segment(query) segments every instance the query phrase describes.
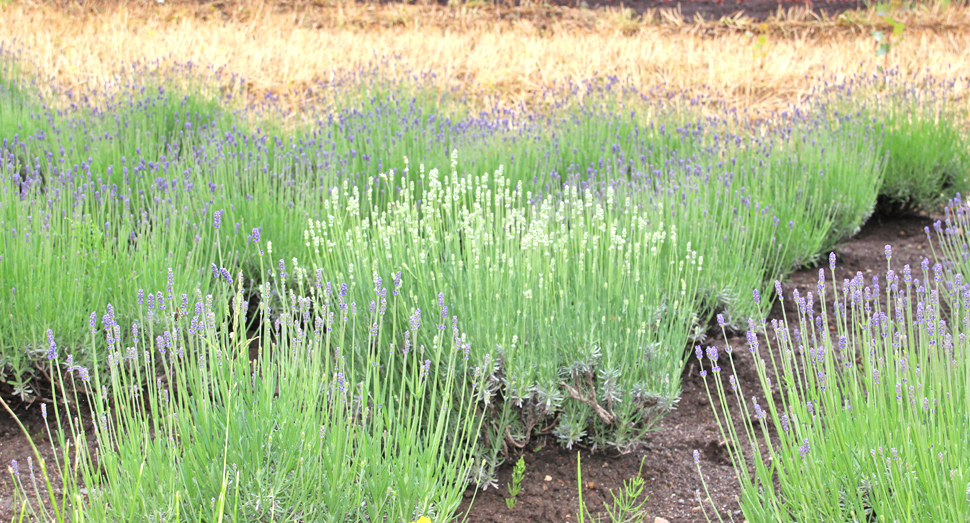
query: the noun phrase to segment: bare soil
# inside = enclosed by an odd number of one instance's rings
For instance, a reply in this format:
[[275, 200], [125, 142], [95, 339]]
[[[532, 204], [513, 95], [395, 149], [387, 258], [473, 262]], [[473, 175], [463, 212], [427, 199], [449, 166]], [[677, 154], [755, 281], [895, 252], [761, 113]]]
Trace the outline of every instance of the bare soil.
[[[699, 523], [713, 517], [715, 507], [722, 518], [743, 521], [736, 498], [739, 494], [738, 483], [716, 424], [697, 361], [692, 355], [682, 375], [682, 397], [676, 409], [662, 420], [657, 431], [650, 433], [641, 447], [625, 455], [610, 451], [593, 452], [581, 446], [570, 450], [557, 447], [554, 438], [537, 438], [519, 454], [511, 455], [499, 472], [499, 487], [482, 491], [468, 490], [461, 511], [468, 513], [468, 521], [485, 523], [538, 522], [560, 523], [578, 520], [577, 453], [581, 453], [584, 502], [594, 514], [602, 512], [603, 503], [611, 501], [610, 489], [616, 491], [628, 480], [640, 473], [645, 482], [647, 523], [661, 517], [672, 523]], [[893, 266], [898, 269], [907, 263], [917, 268], [924, 257], [931, 257], [930, 244], [923, 228], [932, 226], [934, 218], [916, 215], [898, 217], [876, 216], [851, 240], [835, 251], [838, 259], [837, 281], [861, 271], [869, 277], [886, 271], [885, 244], [893, 245]], [[28, 439], [9, 415], [0, 409], [0, 468], [5, 469], [13, 459], [18, 459], [22, 481], [29, 486], [28, 457], [33, 454]], [[39, 403], [16, 403], [11, 405], [49, 464], [55, 455], [47, 442], [46, 430]], [[512, 465], [523, 453], [526, 463], [525, 479], [514, 510], [507, 508], [505, 501]], [[791, 274], [783, 285], [787, 297], [796, 288], [804, 294], [816, 287], [818, 268], [806, 268]], [[739, 380], [751, 390], [757, 378], [747, 350], [734, 350], [734, 360]], [[11, 520], [13, 516], [12, 483], [6, 470], [0, 470], [0, 520]], [[742, 347], [745, 342], [743, 333], [729, 334], [728, 339], [713, 331], [704, 345]], [[695, 493], [703, 487], [691, 453], [696, 449], [700, 452], [700, 464], [711, 500], [701, 509]], [[776, 301], [771, 317], [780, 317], [782, 309]], [[1, 390], [5, 400], [11, 401], [9, 390]]]
[[[740, 16], [759, 21], [763, 21], [780, 12], [786, 13], [793, 8], [803, 8], [818, 16], [836, 16], [848, 10], [867, 8], [867, 2], [858, 0], [842, 0], [815, 2], [810, 1], [754, 0], [580, 0], [551, 0], [545, 3], [563, 7], [614, 8], [628, 8], [641, 15], [650, 10], [671, 9], [678, 11], [685, 22], [715, 21], [724, 18]], [[443, 5], [447, 5], [447, 0], [438, 0]], [[517, 0], [515, 4], [522, 4], [522, 0]]]

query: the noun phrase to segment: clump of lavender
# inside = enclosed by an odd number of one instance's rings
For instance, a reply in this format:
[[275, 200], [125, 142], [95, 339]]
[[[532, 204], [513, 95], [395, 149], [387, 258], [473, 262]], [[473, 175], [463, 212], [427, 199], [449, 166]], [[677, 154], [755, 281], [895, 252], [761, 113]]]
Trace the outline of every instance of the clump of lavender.
[[[89, 322], [90, 344], [106, 360], [90, 370], [74, 363], [74, 354], [66, 356], [67, 375], [61, 375], [54, 332], [48, 332], [51, 371], [61, 384], [55, 391], [69, 391], [75, 404], [81, 393], [89, 398], [93, 427], [87, 429], [70, 409], [53, 402], [57, 448], [94, 436], [97, 446], [82, 445], [63, 455], [57, 451], [56, 468], [65, 481], [65, 502], [50, 516], [31, 502], [26, 506], [34, 521], [60, 521], [67, 512], [95, 522], [138, 517], [165, 520], [178, 513], [191, 520], [255, 521], [267, 518], [351, 521], [411, 521], [426, 513], [451, 517], [472, 474], [482, 415], [476, 411], [477, 389], [468, 384], [485, 380], [484, 369], [467, 360], [463, 337], [423, 321], [405, 277], [395, 276], [394, 286], [403, 291], [390, 298], [379, 277], [370, 292], [382, 303], [342, 319], [340, 305], [323, 293], [299, 287], [308, 273], [293, 259], [284, 272], [273, 270], [272, 292], [285, 296], [275, 317], [264, 311], [259, 334], [248, 332], [242, 320], [242, 276], [224, 277], [228, 269], [217, 269], [218, 294], [204, 296], [196, 289], [193, 308], [173, 284], [165, 294], [148, 294], [156, 308], [165, 303], [185, 313], [158, 316], [149, 321], [141, 308], [132, 315], [141, 321], [129, 331], [118, 330], [115, 318], [123, 312], [109, 306], [100, 323], [93, 313]], [[21, 468], [15, 460], [9, 467], [22, 497], [28, 492], [20, 482]], [[347, 298], [355, 285], [326, 284]], [[259, 344], [256, 360], [250, 360], [249, 347], [254, 341]], [[295, 281], [300, 295], [283, 286], [285, 281]], [[410, 351], [400, 350], [405, 336], [414, 344]], [[412, 322], [395, 323], [395, 318], [411, 315]], [[456, 317], [450, 323], [457, 333], [462, 327]], [[378, 492], [366, 488], [373, 484], [386, 485]], [[448, 296], [441, 292], [437, 298], [443, 304]]]
[[[970, 515], [966, 497], [970, 476], [964, 465], [970, 460], [965, 423], [970, 415], [967, 335], [970, 331], [970, 287], [962, 275], [937, 262], [931, 272], [929, 259], [916, 271], [905, 265], [902, 277], [889, 267], [884, 278], [867, 278], [861, 273], [829, 288], [820, 276], [819, 294], [791, 295], [798, 308], [797, 317], [770, 320], [763, 328], [754, 320], [748, 340], [759, 383], [739, 383], [734, 374], [736, 356], [731, 359], [730, 387], [724, 387], [722, 372], [707, 377], [708, 395], [740, 406], [742, 419], [735, 420], [730, 410], [721, 409], [720, 428], [726, 441], [749, 441], [752, 455], [745, 455], [737, 444], [728, 446], [732, 461], [739, 471], [755, 470], [754, 474], [740, 473], [742, 510], [749, 521], [965, 521]], [[764, 407], [743, 401], [752, 389], [764, 397]], [[892, 249], [886, 246], [887, 264], [891, 263]], [[711, 365], [717, 365], [716, 353], [709, 353]], [[834, 257], [830, 277], [834, 277]]]

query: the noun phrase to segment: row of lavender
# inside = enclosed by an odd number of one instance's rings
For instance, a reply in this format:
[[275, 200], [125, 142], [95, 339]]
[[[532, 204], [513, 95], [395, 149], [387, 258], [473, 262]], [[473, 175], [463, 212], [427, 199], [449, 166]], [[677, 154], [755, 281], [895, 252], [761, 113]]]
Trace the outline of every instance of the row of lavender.
[[[163, 73], [138, 70], [134, 83], [111, 93], [96, 93], [50, 107], [8, 71], [0, 97], [3, 270], [3, 339], [8, 382], [28, 398], [32, 363], [49, 353], [48, 328], [72, 351], [73, 363], [97, 370], [110, 363], [85, 327], [89, 313], [114, 303], [109, 324], [100, 327], [119, 348], [135, 347], [132, 326], [158, 333], [142, 342], [164, 351], [174, 331], [166, 322], [188, 321], [196, 333], [202, 313], [191, 309], [188, 296], [214, 294], [226, 279], [244, 286], [237, 307], [259, 302], [264, 343], [301, 344], [312, 336], [347, 328], [346, 342], [321, 341], [317, 353], [342, 347], [342, 356], [371, 366], [351, 366], [339, 373], [352, 383], [383, 383], [400, 354], [420, 354], [417, 381], [433, 375], [475, 397], [489, 419], [467, 476], [489, 485], [504, 442], [519, 446], [554, 418], [556, 435], [568, 446], [583, 439], [623, 448], [632, 445], [677, 401], [684, 346], [701, 337], [715, 311], [735, 327], [759, 308], [738, 297], [813, 257], [857, 229], [882, 193], [892, 202], [930, 204], [964, 182], [963, 134], [944, 116], [954, 109], [947, 97], [959, 86], [928, 81], [920, 91], [899, 87], [890, 73], [821, 91], [810, 108], [753, 122], [747, 115], [700, 116], [717, 104], [670, 94], [626, 92], [610, 82], [552, 92], [521, 110], [473, 114], [458, 101], [437, 95], [417, 77], [393, 82], [376, 73], [322, 87], [297, 130], [269, 132], [197, 95], [174, 94], [189, 68]], [[476, 379], [458, 380], [423, 355], [442, 346], [413, 339], [422, 322], [449, 332]], [[406, 281], [408, 306], [388, 307], [387, 281], [394, 296]], [[934, 140], [950, 140], [952, 151], [924, 146]], [[187, 344], [195, 360], [212, 346]], [[447, 173], [425, 169], [423, 164], [452, 167]], [[262, 110], [281, 116], [269, 100]], [[226, 314], [215, 299], [214, 318]], [[859, 89], [868, 101], [849, 96]]]

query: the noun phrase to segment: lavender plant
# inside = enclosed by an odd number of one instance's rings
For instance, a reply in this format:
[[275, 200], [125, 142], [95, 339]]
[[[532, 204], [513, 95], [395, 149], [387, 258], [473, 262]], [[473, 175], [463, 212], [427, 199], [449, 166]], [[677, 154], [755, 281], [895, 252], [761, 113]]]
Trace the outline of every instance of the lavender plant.
[[[966, 341], [970, 290], [960, 274], [925, 260], [915, 274], [907, 264], [899, 275], [890, 267], [891, 247], [886, 246], [887, 276], [867, 281], [862, 273], [828, 289], [824, 268], [819, 271], [818, 293], [792, 294], [798, 309], [797, 317], [778, 320], [753, 320], [747, 337], [750, 355], [732, 353], [730, 348], [695, 349], [712, 367], [704, 373], [710, 396], [720, 400], [719, 426], [743, 490], [739, 500], [746, 519], [753, 521], [963, 521], [970, 510], [965, 496], [970, 481], [963, 467], [967, 461], [966, 400], [968, 396]], [[735, 362], [738, 357], [751, 357], [760, 382], [743, 384], [736, 377]], [[737, 404], [742, 419], [734, 418], [727, 403]], [[749, 457], [741, 449], [742, 440], [752, 451]], [[834, 280], [835, 256], [831, 256], [831, 276]]]
[[[90, 365], [91, 345], [76, 325], [84, 323], [87, 311], [111, 302], [118, 304], [119, 310], [134, 310], [136, 306], [156, 301], [156, 296], [147, 296], [138, 289], [166, 287], [165, 301], [159, 293], [157, 300], [162, 308], [173, 296], [173, 287], [199, 283], [205, 292], [209, 285], [205, 267], [212, 263], [223, 265], [233, 260], [249, 245], [247, 229], [231, 224], [232, 214], [205, 206], [189, 209], [174, 198], [164, 179], [145, 191], [131, 185], [108, 185], [83, 163], [80, 172], [66, 171], [53, 178], [44, 175], [39, 169], [21, 178], [8, 169], [0, 184], [0, 221], [5, 231], [0, 237], [1, 262], [0, 288], [4, 289], [3, 311], [11, 321], [0, 327], [5, 364], [11, 365], [14, 377], [21, 375], [45, 354], [44, 326], [62, 332], [61, 343], [78, 349], [77, 364]], [[135, 212], [136, 202], [154, 199], [151, 211]], [[10, 152], [1, 152], [0, 161], [11, 167], [18, 164]], [[127, 315], [117, 318], [126, 329], [132, 324], [133, 318]], [[177, 306], [185, 309], [184, 299]], [[137, 164], [132, 173], [138, 176]]]
[[[94, 423], [90, 435], [72, 412], [55, 401], [52, 416], [69, 428], [56, 432], [56, 466], [65, 482], [64, 504], [50, 513], [39, 505], [28, 506], [33, 520], [83, 521], [134, 520], [234, 520], [410, 521], [426, 516], [438, 521], [450, 520], [460, 501], [472, 463], [469, 455], [482, 420], [475, 407], [476, 388], [465, 385], [483, 378], [462, 351], [459, 335], [415, 322], [400, 324], [390, 320], [400, 314], [421, 315], [411, 298], [397, 292], [370, 312], [347, 300], [346, 285], [315, 285], [296, 264], [279, 268], [274, 281], [259, 286], [266, 304], [272, 291], [282, 294], [282, 313], [272, 320], [268, 306], [261, 307], [262, 330], [247, 339], [242, 278], [223, 269], [214, 296], [195, 291], [194, 309], [184, 316], [169, 312], [179, 307], [178, 298], [164, 297], [167, 308], [138, 308], [136, 322], [130, 333], [122, 331], [110, 306], [100, 322], [91, 314], [90, 341], [107, 360], [101, 372], [76, 365], [68, 353], [66, 375], [60, 373], [61, 354], [48, 330], [50, 368], [75, 401], [82, 393], [91, 399]], [[387, 295], [379, 280], [370, 289], [376, 296]], [[225, 301], [226, 316], [218, 313], [217, 300]], [[84, 444], [91, 435], [97, 443], [95, 449]], [[395, 291], [409, 287], [401, 281]]]
[[967, 107], [960, 94], [966, 87], [966, 79], [958, 80], [919, 75], [911, 78], [903, 77], [898, 70], [888, 69], [879, 74], [850, 78], [840, 82], [822, 86], [812, 95], [818, 99], [818, 111], [833, 116], [846, 113], [857, 113], [865, 119], [877, 122], [880, 154], [886, 154], [885, 178], [880, 191], [880, 206], [886, 213], [917, 209], [936, 211], [958, 192], [966, 194], [970, 181], [970, 141], [964, 125], [968, 114]]
[[[626, 196], [609, 191], [605, 202], [574, 189], [560, 201], [547, 200], [539, 206], [527, 206], [521, 186], [515, 190], [499, 170], [494, 176], [494, 194], [484, 177], [441, 176], [434, 169], [422, 177], [427, 190], [419, 207], [410, 188], [403, 189], [384, 212], [374, 203], [381, 186], [397, 186], [406, 175], [389, 174], [380, 184], [334, 190], [326, 204], [326, 220], [310, 220], [305, 235], [316, 268], [331, 272], [338, 265], [353, 271], [341, 275], [353, 283], [348, 292], [363, 302], [367, 289], [359, 284], [373, 274], [405, 274], [427, 290], [423, 310], [436, 308], [430, 297], [443, 292], [452, 300], [435, 304], [462, 315], [489, 309], [491, 314], [467, 327], [467, 343], [479, 359], [490, 353], [496, 364], [487, 384], [514, 406], [541, 405], [544, 419], [570, 404], [593, 411], [617, 446], [635, 439], [645, 420], [657, 417], [675, 403], [680, 353], [659, 348], [681, 343], [696, 320], [694, 288], [704, 265], [702, 257], [677, 237], [677, 229], [643, 219]], [[585, 431], [587, 417], [575, 420]]]

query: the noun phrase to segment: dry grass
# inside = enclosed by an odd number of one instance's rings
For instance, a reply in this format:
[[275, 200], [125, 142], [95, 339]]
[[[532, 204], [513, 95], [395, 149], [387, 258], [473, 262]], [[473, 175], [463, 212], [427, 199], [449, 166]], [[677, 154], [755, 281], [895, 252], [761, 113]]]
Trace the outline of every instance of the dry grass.
[[791, 11], [762, 24], [739, 18], [695, 24], [686, 23], [674, 12], [648, 12], [641, 18], [622, 11], [598, 12], [552, 8], [513, 9], [351, 4], [301, 4], [241, 2], [222, 9], [195, 3], [104, 4], [93, 7], [57, 6], [19, 1], [0, 7], [0, 41], [18, 41], [29, 64], [69, 85], [94, 83], [113, 74], [128, 62], [160, 59], [223, 67], [244, 77], [255, 92], [273, 91], [295, 102], [309, 85], [329, 78], [334, 68], [354, 68], [379, 56], [398, 54], [414, 68], [435, 70], [441, 84], [475, 90], [475, 94], [514, 103], [552, 84], [612, 74], [644, 88], [658, 85], [695, 92], [713, 88], [738, 107], [770, 110], [799, 99], [818, 76], [851, 74], [884, 65], [898, 67], [904, 76], [928, 72], [938, 76], [970, 76], [970, 8], [926, 8], [896, 15], [908, 25], [903, 39], [885, 58], [876, 58], [872, 29], [883, 24], [874, 11], [844, 14], [837, 18], [814, 18], [807, 12]]

